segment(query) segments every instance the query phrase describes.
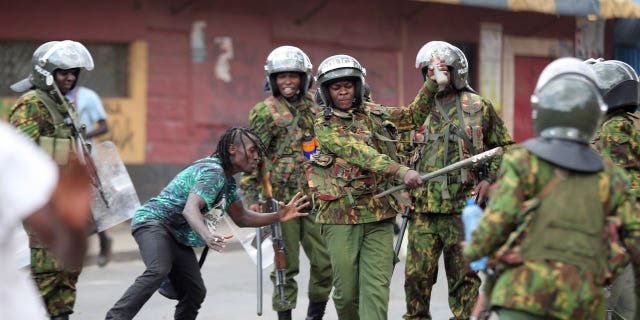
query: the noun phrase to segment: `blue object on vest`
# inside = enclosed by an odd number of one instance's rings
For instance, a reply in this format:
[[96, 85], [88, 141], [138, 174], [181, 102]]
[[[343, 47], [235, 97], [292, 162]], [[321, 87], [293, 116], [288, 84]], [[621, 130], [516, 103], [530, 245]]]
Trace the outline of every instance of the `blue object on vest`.
[[[464, 235], [465, 241], [470, 241], [472, 232], [478, 227], [483, 211], [476, 203], [474, 197], [466, 200], [466, 207], [463, 209], [461, 217], [463, 222], [464, 228]], [[480, 259], [472, 262], [470, 264], [471, 269], [475, 271], [481, 270], [486, 268], [488, 257], [484, 257]]]

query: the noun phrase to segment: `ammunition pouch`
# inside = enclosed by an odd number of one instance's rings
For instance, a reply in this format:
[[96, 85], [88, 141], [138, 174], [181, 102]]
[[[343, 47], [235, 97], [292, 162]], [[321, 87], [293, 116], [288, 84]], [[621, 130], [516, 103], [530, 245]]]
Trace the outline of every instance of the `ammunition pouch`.
[[58, 165], [63, 166], [67, 165], [69, 161], [70, 154], [72, 151], [72, 139], [68, 138], [57, 138], [53, 137], [41, 136], [38, 141], [39, 144], [44, 152], [50, 155], [55, 161]]

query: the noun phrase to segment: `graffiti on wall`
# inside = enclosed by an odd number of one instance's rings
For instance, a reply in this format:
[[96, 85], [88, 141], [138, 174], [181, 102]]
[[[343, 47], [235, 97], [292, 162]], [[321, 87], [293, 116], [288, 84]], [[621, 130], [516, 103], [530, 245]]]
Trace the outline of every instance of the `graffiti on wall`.
[[109, 126], [109, 132], [98, 140], [112, 140], [120, 152], [123, 159], [128, 159], [130, 154], [134, 154], [144, 146], [137, 146], [135, 137], [141, 133], [141, 130], [145, 130], [134, 125], [135, 121], [134, 122], [131, 116], [131, 112], [125, 112], [127, 103], [122, 99], [104, 99], [103, 103], [107, 114], [107, 119]]

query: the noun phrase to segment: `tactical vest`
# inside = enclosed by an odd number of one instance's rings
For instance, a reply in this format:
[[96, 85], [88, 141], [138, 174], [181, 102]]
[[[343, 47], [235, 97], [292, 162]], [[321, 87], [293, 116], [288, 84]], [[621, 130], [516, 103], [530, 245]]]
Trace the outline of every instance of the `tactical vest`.
[[[459, 122], [465, 126], [461, 129], [453, 123], [444, 109], [436, 98], [436, 104], [443, 120], [447, 122], [444, 132], [430, 133], [430, 126], [431, 116], [428, 117], [425, 123], [424, 146], [417, 151], [419, 158], [426, 157], [428, 166], [434, 166], [436, 162], [441, 143], [444, 144], [443, 165], [449, 165], [448, 153], [451, 144], [457, 145], [459, 159], [463, 160], [484, 151], [483, 138], [482, 115], [483, 102], [482, 97], [471, 92], [465, 91], [456, 95], [455, 107]], [[451, 199], [448, 189], [449, 182], [469, 183], [475, 179], [469, 168], [461, 168], [459, 176], [443, 175], [431, 180], [441, 182], [442, 199]]]
[[568, 175], [566, 179], [559, 182], [552, 192], [540, 200], [538, 207], [531, 213], [533, 216], [526, 230], [526, 235], [522, 241], [521, 252], [523, 259], [528, 261], [543, 260], [551, 260], [564, 262], [578, 266], [591, 272], [598, 278], [606, 272], [607, 254], [609, 248], [603, 238], [606, 218], [599, 194], [599, 176], [595, 174], [573, 174]]
[[[356, 198], [362, 195], [377, 193], [392, 186], [392, 180], [373, 173], [334, 155], [321, 149], [320, 153], [312, 157], [310, 161], [304, 165], [307, 175], [307, 179], [312, 192], [319, 200], [332, 201], [346, 196], [350, 205], [356, 205]], [[376, 105], [367, 109], [368, 116], [364, 120], [367, 130], [373, 129], [370, 138], [365, 143], [380, 153], [390, 156], [394, 161], [398, 161], [395, 150], [397, 139], [397, 129], [394, 124], [383, 117], [388, 113], [382, 106]], [[345, 120], [352, 120], [351, 124], [346, 126], [348, 130], [356, 129], [354, 116], [350, 113], [334, 109], [332, 115]]]
[[67, 124], [65, 124], [65, 117], [62, 112], [70, 112], [73, 116], [73, 110], [71, 110], [64, 104], [57, 104], [48, 94], [41, 90], [36, 89], [27, 94], [35, 94], [38, 99], [47, 109], [51, 117], [54, 128], [54, 134], [51, 136], [39, 136], [38, 143], [42, 149], [54, 159], [58, 165], [64, 165], [68, 164], [70, 154], [73, 150], [74, 142], [73, 133], [71, 127]]
[[[299, 125], [299, 121], [304, 111], [299, 109], [294, 116], [287, 106], [274, 96], [271, 96], [263, 101], [272, 118], [275, 125], [286, 130], [288, 134], [279, 138], [277, 147], [274, 154], [271, 157], [271, 165], [273, 184], [284, 183], [288, 181], [277, 181], [283, 174], [290, 175], [300, 175], [300, 164], [306, 161], [302, 148], [302, 141], [305, 136], [313, 135], [313, 128], [307, 128], [306, 130], [311, 132], [303, 132]], [[310, 111], [314, 115], [318, 112], [318, 108], [312, 100], [303, 98], [303, 102]], [[297, 183], [297, 188], [301, 189], [300, 179], [296, 179]], [[313, 126], [313, 122], [309, 125]]]

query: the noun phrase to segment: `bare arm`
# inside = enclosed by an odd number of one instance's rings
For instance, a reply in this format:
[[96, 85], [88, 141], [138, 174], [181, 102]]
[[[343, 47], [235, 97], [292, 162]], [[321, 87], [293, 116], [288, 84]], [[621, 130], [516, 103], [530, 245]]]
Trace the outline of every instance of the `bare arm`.
[[257, 227], [272, 224], [279, 221], [281, 222], [285, 222], [297, 217], [307, 216], [309, 214], [299, 212], [299, 210], [308, 206], [310, 202], [305, 202], [307, 196], [302, 196], [302, 193], [297, 193], [287, 205], [280, 201], [280, 208], [278, 212], [266, 213], [260, 213], [250, 209], [245, 208], [240, 201], [233, 202], [228, 209], [227, 212], [232, 220], [240, 227]]
[[211, 233], [205, 224], [201, 210], [206, 207], [206, 201], [200, 196], [194, 193], [190, 193], [182, 213], [188, 223], [191, 227], [206, 244], [209, 248], [219, 252], [222, 252], [226, 246], [226, 240], [232, 237], [232, 235], [222, 235]]
[[102, 119], [97, 122], [98, 125], [92, 130], [86, 133], [84, 136], [87, 139], [91, 139], [91, 138], [105, 134], [109, 131], [109, 128], [107, 123], [105, 119]]

